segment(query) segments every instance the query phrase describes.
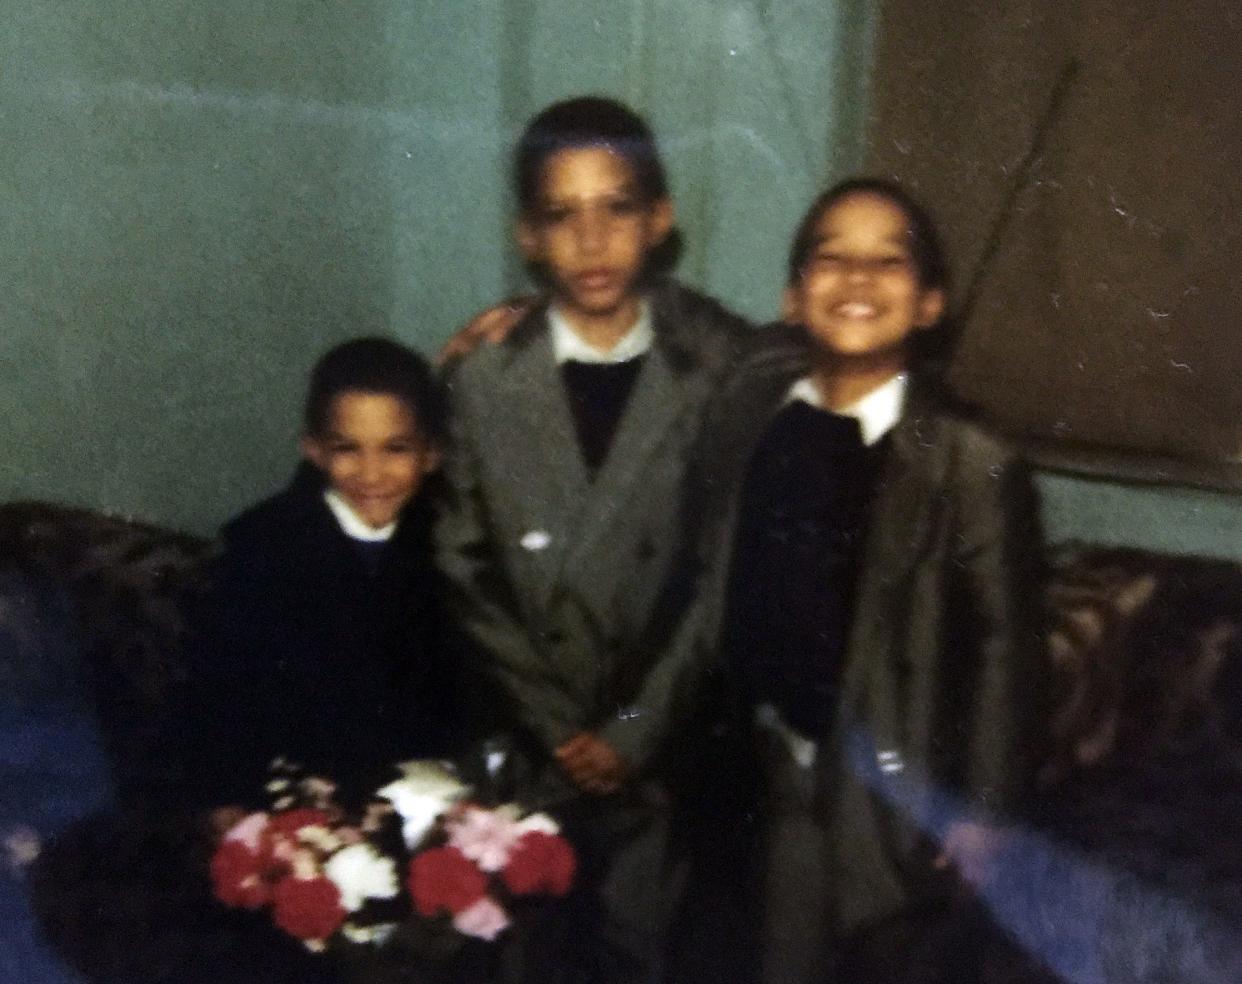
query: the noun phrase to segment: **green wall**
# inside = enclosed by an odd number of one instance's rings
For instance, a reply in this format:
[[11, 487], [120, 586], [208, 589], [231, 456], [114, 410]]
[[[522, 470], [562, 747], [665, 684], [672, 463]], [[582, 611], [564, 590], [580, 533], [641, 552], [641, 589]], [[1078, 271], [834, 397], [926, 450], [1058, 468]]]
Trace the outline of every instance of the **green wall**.
[[280, 483], [291, 468], [301, 385], [317, 353], [341, 337], [387, 331], [429, 352], [471, 313], [523, 285], [509, 243], [506, 151], [525, 118], [551, 100], [588, 91], [619, 95], [649, 115], [663, 140], [687, 246], [681, 274], [757, 319], [775, 313], [782, 257], [793, 223], [816, 189], [859, 159], [871, 30], [870, 4], [859, 0], [560, 2], [552, 0], [356, 0], [346, 5], [317, 0], [94, 0], [21, 0], [0, 9], [0, 415], [0, 499], [40, 497], [107, 509], [203, 532]]
[[1183, 486], [1116, 482], [1050, 471], [1037, 474], [1045, 536], [1050, 542], [1081, 541], [1117, 546], [1131, 546], [1178, 554], [1194, 554], [1242, 562], [1242, 495]]

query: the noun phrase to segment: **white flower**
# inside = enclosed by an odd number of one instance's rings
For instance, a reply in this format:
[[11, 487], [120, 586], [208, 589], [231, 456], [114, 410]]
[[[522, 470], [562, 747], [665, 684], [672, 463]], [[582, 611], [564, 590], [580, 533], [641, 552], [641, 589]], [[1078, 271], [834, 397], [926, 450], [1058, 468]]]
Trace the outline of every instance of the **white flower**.
[[550, 835], [559, 835], [561, 826], [551, 817], [543, 813], [533, 813], [517, 822], [516, 826], [521, 833], [538, 832]]
[[387, 899], [394, 897], [399, 891], [395, 864], [392, 859], [381, 855], [369, 843], [359, 843], [342, 849], [330, 857], [323, 865], [324, 874], [335, 884], [341, 895], [341, 905], [348, 912], [357, 911], [368, 898]]
[[299, 842], [310, 846], [325, 854], [331, 853], [341, 847], [343, 842], [339, 836], [326, 826], [318, 825], [310, 825], [299, 828], [296, 832], [296, 837]]
[[470, 787], [462, 782], [441, 763], [421, 760], [403, 763], [399, 766], [404, 776], [377, 791], [377, 795], [388, 800], [402, 819], [402, 832], [407, 848], [413, 850], [419, 846], [440, 816], [453, 803], [465, 798], [470, 793]]
[[302, 792], [321, 808], [329, 804], [337, 788], [336, 784], [324, 777], [312, 776], [301, 780], [300, 787]]
[[365, 926], [359, 926], [346, 922], [341, 929], [342, 935], [351, 942], [361, 944], [372, 944], [381, 945], [385, 943], [397, 927], [396, 923], [384, 923]]
[[303, 880], [311, 880], [317, 878], [320, 873], [320, 866], [314, 852], [307, 850], [293, 848], [287, 853], [292, 875], [296, 878]]

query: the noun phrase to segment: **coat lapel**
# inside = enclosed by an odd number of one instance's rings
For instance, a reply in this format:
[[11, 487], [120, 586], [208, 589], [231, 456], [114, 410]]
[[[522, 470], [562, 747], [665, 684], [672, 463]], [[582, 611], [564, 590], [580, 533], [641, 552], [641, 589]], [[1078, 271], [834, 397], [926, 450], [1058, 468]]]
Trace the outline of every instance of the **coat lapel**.
[[[674, 370], [665, 351], [658, 344], [648, 353], [606, 458], [593, 482], [588, 484], [586, 500], [576, 522], [575, 541], [566, 562], [590, 555], [597, 538], [607, 531], [617, 514], [640, 486], [650, 458], [697, 389], [692, 380]], [[676, 508], [677, 503], [668, 503], [668, 509]]]
[[503, 390], [498, 394], [495, 451], [522, 512], [520, 543], [539, 571], [539, 592], [545, 601], [567, 554], [578, 538], [578, 514], [583, 508], [591, 487], [552, 348], [549, 332], [532, 325], [530, 335], [515, 346], [507, 371], [499, 376]]
[[938, 475], [943, 459], [935, 417], [916, 386], [912, 386], [907, 408], [893, 432], [890, 453], [884, 465], [870, 520], [871, 531], [865, 551], [843, 683], [844, 700], [857, 720], [867, 721], [877, 756], [900, 750], [904, 728], [902, 710], [906, 705], [906, 668], [898, 665], [899, 653], [893, 642], [901, 637], [906, 614], [897, 605], [922, 561], [937, 500]]

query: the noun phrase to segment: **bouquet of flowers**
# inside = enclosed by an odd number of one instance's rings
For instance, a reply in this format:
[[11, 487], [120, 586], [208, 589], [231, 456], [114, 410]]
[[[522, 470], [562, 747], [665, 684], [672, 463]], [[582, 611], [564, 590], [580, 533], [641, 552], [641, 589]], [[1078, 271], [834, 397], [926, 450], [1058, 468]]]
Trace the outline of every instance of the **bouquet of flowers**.
[[336, 942], [380, 945], [410, 918], [446, 923], [461, 936], [493, 941], [512, 923], [511, 908], [522, 896], [566, 895], [573, 884], [576, 856], [554, 820], [544, 813], [526, 814], [513, 803], [487, 809], [469, 800], [470, 788], [439, 762], [411, 762], [398, 766], [402, 777], [378, 790], [361, 816], [350, 816], [334, 802], [334, 784], [318, 777], [299, 777], [297, 770], [278, 760], [269, 790], [275, 798], [270, 810], [247, 815], [225, 832], [209, 865], [215, 896], [226, 905], [270, 912], [274, 924], [317, 952]]

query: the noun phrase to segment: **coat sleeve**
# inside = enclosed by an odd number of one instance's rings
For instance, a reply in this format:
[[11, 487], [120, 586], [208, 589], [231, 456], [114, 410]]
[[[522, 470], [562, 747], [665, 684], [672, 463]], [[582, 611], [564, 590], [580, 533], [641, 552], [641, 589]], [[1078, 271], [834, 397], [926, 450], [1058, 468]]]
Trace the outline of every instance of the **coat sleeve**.
[[187, 704], [183, 718], [189, 767], [195, 778], [189, 794], [196, 806], [210, 807], [234, 803], [261, 804], [269, 760], [276, 754], [295, 754], [285, 743], [290, 731], [297, 733], [296, 719], [304, 710], [284, 685], [299, 676], [289, 664], [310, 644], [296, 619], [284, 617], [287, 601], [275, 568], [246, 545], [229, 542], [212, 568], [212, 591], [196, 610], [188, 667]]
[[972, 429], [963, 443], [957, 477], [960, 495], [952, 561], [958, 584], [957, 608], [964, 616], [975, 653], [969, 708], [959, 737], [965, 743], [959, 776], [974, 807], [988, 816], [1012, 816], [1031, 791], [1045, 701], [1041, 696], [1049, 677], [1042, 672], [1041, 564], [1042, 544], [1035, 494], [1026, 465], [991, 439]]
[[443, 576], [448, 610], [464, 648], [470, 671], [505, 705], [506, 718], [534, 736], [541, 746], [551, 751], [581, 729], [578, 723], [579, 710], [551, 672], [551, 667], [532, 642], [504, 567], [489, 514], [479, 460], [459, 393], [450, 385], [452, 395], [450, 448], [445, 460], [445, 496], [435, 530], [437, 560]]
[[[598, 733], [622, 755], [635, 773], [641, 775], [650, 771], [662, 758], [669, 745], [696, 719], [714, 652], [709, 640], [710, 632], [707, 628], [710, 618], [705, 606], [687, 601], [679, 617], [670, 624], [663, 639], [650, 643], [658, 648], [635, 696], [616, 711], [616, 715], [601, 726]], [[688, 590], [688, 584], [677, 590]]]

